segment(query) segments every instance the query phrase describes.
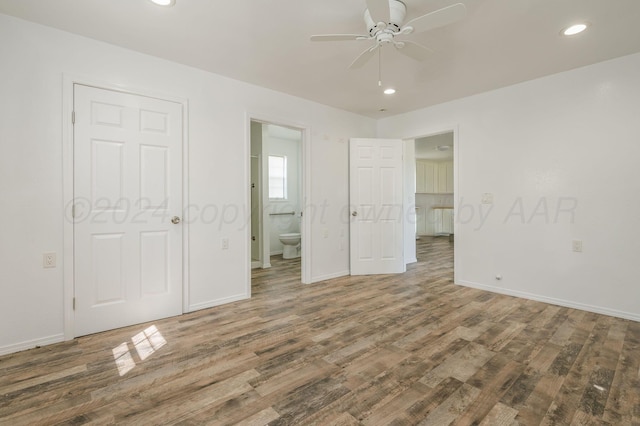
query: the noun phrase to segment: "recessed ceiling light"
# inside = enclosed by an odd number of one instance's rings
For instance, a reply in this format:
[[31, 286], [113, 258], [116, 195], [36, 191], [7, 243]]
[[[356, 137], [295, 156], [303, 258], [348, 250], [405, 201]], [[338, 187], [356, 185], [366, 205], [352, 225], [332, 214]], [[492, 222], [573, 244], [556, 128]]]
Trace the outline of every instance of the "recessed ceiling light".
[[391, 95], [396, 93], [396, 90], [392, 88], [388, 88], [384, 90], [384, 94]]
[[175, 4], [175, 0], [149, 0], [152, 2], [157, 5], [164, 6], [172, 6]]
[[435, 147], [435, 149], [438, 151], [448, 151], [451, 147], [447, 145], [440, 145]]
[[579, 23], [581, 24], [576, 24], [569, 27], [568, 27], [561, 32], [562, 34], [568, 36], [575, 35], [584, 31], [588, 26], [588, 24], [584, 23]]

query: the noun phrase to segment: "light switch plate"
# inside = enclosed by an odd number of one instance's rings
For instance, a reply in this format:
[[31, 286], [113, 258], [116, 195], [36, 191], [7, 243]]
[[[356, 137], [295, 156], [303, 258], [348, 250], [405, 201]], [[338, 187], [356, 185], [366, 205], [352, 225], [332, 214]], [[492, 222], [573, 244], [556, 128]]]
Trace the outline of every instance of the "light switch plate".
[[582, 240], [573, 240], [572, 243], [572, 248], [573, 252], [582, 252], [583, 250], [583, 244]]

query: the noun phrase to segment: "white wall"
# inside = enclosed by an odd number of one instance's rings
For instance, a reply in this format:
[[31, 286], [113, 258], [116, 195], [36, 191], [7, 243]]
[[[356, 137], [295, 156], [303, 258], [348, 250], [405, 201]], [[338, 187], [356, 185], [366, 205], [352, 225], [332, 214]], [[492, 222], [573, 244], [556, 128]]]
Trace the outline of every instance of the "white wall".
[[[382, 120], [378, 124], [379, 137], [413, 137], [457, 128], [456, 257], [456, 283], [463, 284], [640, 320], [639, 276], [640, 228], [638, 217], [640, 204], [640, 53]], [[494, 205], [479, 204], [483, 193], [494, 194]], [[573, 239], [583, 240], [583, 253], [572, 253]], [[494, 278], [497, 274], [504, 276], [500, 282]]]
[[[3, 213], [0, 246], [0, 354], [63, 339], [63, 279], [62, 268], [64, 208], [63, 204], [62, 125], [63, 73], [187, 99], [189, 103], [189, 193], [191, 206], [189, 244], [189, 308], [198, 309], [246, 296], [249, 261], [249, 233], [247, 228], [249, 179], [249, 155], [247, 114], [252, 113], [305, 124], [311, 128], [311, 197], [305, 204], [318, 207], [310, 237], [312, 246], [311, 273], [314, 281], [348, 272], [348, 252], [339, 250], [342, 233], [349, 227], [343, 211], [348, 204], [347, 139], [352, 136], [371, 137], [375, 135], [375, 122], [370, 119], [156, 58], [9, 17], [0, 14], [0, 91], [0, 140], [2, 144], [0, 159], [0, 205]], [[57, 252], [59, 268], [42, 269], [42, 252]], [[225, 219], [200, 216], [205, 206], [215, 206], [226, 211]], [[229, 250], [221, 251], [220, 240], [229, 237]], [[326, 226], [333, 231], [325, 239], [321, 231]]]

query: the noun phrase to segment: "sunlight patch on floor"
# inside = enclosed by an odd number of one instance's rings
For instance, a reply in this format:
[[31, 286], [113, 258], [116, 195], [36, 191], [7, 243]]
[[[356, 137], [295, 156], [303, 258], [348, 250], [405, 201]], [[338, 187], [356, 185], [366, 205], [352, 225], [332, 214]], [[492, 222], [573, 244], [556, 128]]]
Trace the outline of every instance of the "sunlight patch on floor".
[[143, 331], [135, 335], [132, 339], [134, 345], [141, 360], [145, 360], [149, 356], [162, 347], [167, 343], [160, 332], [158, 330], [154, 324]]
[[123, 376], [135, 367], [136, 364], [132, 357], [127, 343], [125, 342], [113, 349], [113, 354], [120, 376]]
[[[164, 346], [167, 342], [154, 324], [143, 331], [137, 334], [131, 338], [132, 342], [141, 361], [143, 361], [159, 349]], [[116, 365], [118, 369], [120, 376], [123, 376], [133, 369], [136, 365], [127, 342], [124, 342], [112, 350]]]

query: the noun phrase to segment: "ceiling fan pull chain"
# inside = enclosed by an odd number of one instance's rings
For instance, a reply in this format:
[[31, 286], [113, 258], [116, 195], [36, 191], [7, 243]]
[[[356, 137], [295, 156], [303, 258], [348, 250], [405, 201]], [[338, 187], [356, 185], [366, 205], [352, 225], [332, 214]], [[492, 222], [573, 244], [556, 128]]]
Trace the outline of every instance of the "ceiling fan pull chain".
[[382, 86], [382, 82], [381, 65], [381, 61], [382, 47], [381, 45], [378, 49], [379, 57], [379, 68], [378, 66], [379, 75], [378, 86], [380, 87]]

